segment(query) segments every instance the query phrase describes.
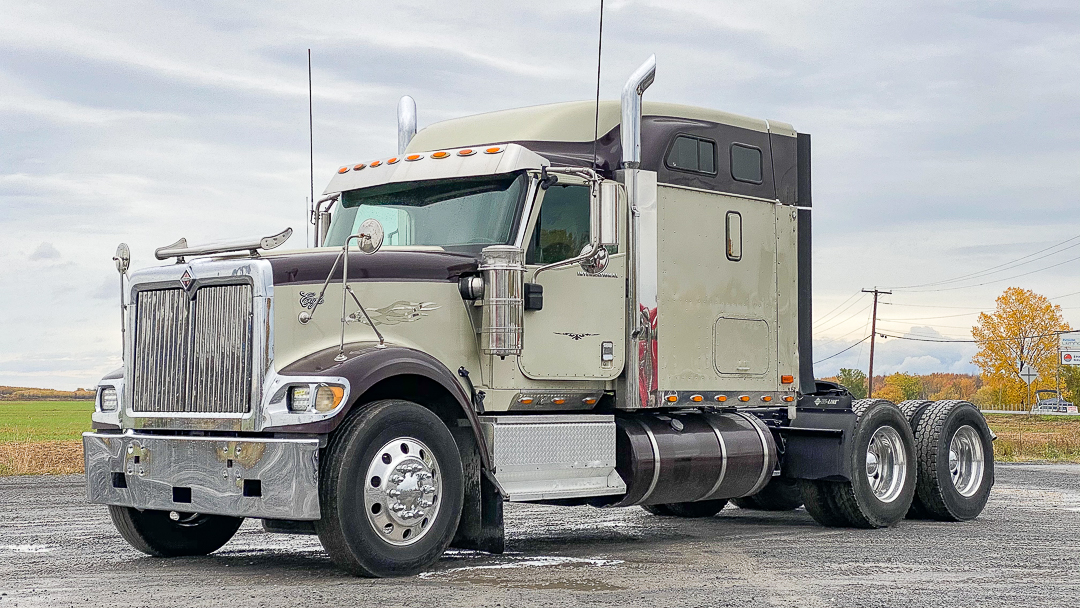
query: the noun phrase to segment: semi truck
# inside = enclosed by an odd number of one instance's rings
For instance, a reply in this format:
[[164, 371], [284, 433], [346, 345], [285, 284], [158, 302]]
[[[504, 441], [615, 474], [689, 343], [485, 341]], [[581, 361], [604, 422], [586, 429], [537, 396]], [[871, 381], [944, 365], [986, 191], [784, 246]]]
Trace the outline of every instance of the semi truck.
[[821, 525], [879, 529], [913, 517], [963, 522], [981, 513], [994, 481], [992, 435], [978, 409], [968, 402], [857, 400], [841, 385], [815, 380], [812, 360], [811, 139], [788, 124], [677, 104], [642, 102], [656, 70], [653, 56], [628, 78], [620, 101], [570, 102], [501, 111], [438, 122], [417, 132], [415, 102], [406, 95], [400, 104], [396, 155], [357, 159], [335, 171], [313, 213], [315, 247], [277, 249], [293, 232], [192, 247], [184, 238], [154, 252], [164, 265], [131, 271], [129, 249], [122, 243], [114, 259], [120, 274], [124, 366], [99, 382], [92, 431], [83, 435], [88, 500], [106, 506], [119, 533], [135, 548], [153, 556], [208, 555], [229, 541], [246, 517], [259, 519], [267, 532], [316, 534], [334, 563], [357, 576], [411, 575], [431, 567], [449, 546], [499, 553], [504, 549], [503, 510], [506, 501], [609, 508], [640, 506], [658, 517], [711, 517], [732, 501], [744, 509], [804, 509]]

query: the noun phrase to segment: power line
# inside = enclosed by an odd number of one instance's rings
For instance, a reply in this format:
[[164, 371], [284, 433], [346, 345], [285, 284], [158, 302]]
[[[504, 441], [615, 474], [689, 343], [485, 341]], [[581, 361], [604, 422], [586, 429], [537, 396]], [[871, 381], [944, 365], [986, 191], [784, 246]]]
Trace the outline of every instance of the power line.
[[858, 316], [867, 310], [872, 305], [868, 303], [861, 309], [860, 309], [849, 316], [836, 323], [833, 324], [826, 328], [820, 328], [815, 331], [823, 333], [832, 329], [840, 326], [844, 324]]
[[1020, 263], [1022, 261], [1037, 255], [1057, 248], [1067, 243], [1080, 239], [1080, 234], [1051, 246], [1002, 264], [997, 265], [983, 270], [952, 278], [939, 281], [915, 285], [894, 287], [891, 289], [908, 289], [946, 284], [976, 278], [980, 278], [980, 275], [992, 274], [1010, 269], [1005, 267], [1024, 265], [1054, 255], [1063, 251], [1080, 245], [1080, 243], [1075, 243], [1056, 252]]
[[819, 325], [823, 323], [830, 318], [830, 314], [831, 315], [842, 307], [855, 297], [861, 295], [861, 292], [856, 292], [850, 296], [842, 302], [827, 313], [823, 315], [816, 321], [814, 323], [815, 326]]
[[1008, 281], [1054, 268], [1080, 259], [1080, 255], [1061, 262], [1048, 266], [1027, 272], [1000, 279], [969, 285], [953, 287], [948, 287], [936, 289], [917, 289], [905, 290], [909, 293], [920, 293], [950, 291], [988, 285], [1001, 282]]
[[833, 358], [861, 344], [872, 336], [866, 336], [866, 337], [844, 349], [828, 357], [819, 360], [814, 362], [815, 365]]
[[950, 343], [977, 343], [1002, 342], [1020, 339], [1035, 339], [1056, 336], [1065, 333], [1072, 333], [1063, 330], [1048, 334], [1025, 336], [1013, 336], [1005, 338], [981, 340], [975, 340], [947, 339], [949, 340], [910, 337], [890, 334], [886, 331], [881, 333], [890, 338], [905, 340], [929, 342]]

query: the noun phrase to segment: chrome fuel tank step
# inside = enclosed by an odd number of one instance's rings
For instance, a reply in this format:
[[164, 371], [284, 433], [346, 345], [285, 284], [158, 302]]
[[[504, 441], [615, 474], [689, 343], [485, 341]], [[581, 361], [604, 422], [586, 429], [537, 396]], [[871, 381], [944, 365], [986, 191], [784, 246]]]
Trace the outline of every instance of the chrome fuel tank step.
[[624, 494], [626, 487], [616, 470], [616, 429], [614, 417], [609, 415], [521, 415], [480, 417], [480, 422], [491, 450], [495, 477], [510, 501], [533, 501]]

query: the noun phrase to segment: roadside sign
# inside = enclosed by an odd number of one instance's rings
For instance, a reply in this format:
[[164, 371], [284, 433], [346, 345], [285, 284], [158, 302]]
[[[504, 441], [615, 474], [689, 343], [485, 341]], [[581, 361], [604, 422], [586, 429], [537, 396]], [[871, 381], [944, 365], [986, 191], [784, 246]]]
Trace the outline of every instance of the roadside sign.
[[1063, 333], [1059, 337], [1059, 341], [1060, 363], [1064, 365], [1080, 365], [1080, 332]]
[[1026, 383], [1030, 385], [1032, 381], [1038, 377], [1038, 372], [1027, 364], [1024, 364], [1020, 372], [1020, 376]]

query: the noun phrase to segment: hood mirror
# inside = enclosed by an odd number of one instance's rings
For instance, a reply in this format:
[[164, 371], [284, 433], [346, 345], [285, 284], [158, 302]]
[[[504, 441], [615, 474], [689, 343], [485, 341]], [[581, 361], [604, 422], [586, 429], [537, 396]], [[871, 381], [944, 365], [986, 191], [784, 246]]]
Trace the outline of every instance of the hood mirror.
[[355, 236], [357, 240], [357, 246], [364, 254], [373, 254], [381, 248], [384, 238], [384, 231], [380, 221], [370, 218], [362, 222]]
[[130, 266], [130, 262], [131, 258], [129, 246], [125, 243], [121, 243], [117, 248], [115, 256], [113, 258], [118, 272], [122, 275], [125, 275]]
[[609, 246], [618, 247], [618, 222], [619, 202], [622, 197], [622, 185], [615, 181], [605, 180], [595, 185], [592, 190], [591, 221], [591, 233], [596, 244], [605, 247]]

